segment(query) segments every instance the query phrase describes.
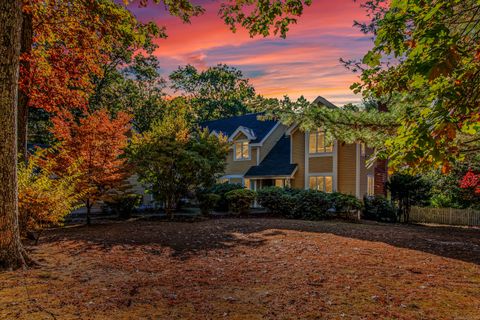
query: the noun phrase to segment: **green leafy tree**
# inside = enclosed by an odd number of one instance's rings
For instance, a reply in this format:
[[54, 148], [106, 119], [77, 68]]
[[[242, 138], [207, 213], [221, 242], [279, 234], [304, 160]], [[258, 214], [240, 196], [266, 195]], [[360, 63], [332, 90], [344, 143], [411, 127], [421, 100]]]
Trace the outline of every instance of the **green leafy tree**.
[[151, 55], [146, 56], [142, 54], [138, 54], [129, 62], [127, 67], [122, 66], [108, 71], [103, 79], [99, 80], [99, 85], [94, 95], [91, 99], [90, 104], [90, 109], [98, 109], [107, 108], [112, 115], [116, 115], [120, 111], [127, 112], [133, 116], [132, 125], [137, 131], [142, 132], [149, 130], [152, 124], [163, 117], [167, 104], [165, 97], [164, 89], [166, 85], [165, 80], [160, 76], [158, 59]]
[[399, 217], [405, 222], [409, 222], [409, 216], [412, 205], [427, 205], [430, 198], [432, 184], [419, 175], [414, 176], [402, 173], [397, 173], [392, 175], [386, 185], [387, 188], [390, 192], [392, 201], [397, 204]]
[[361, 81], [352, 86], [355, 92], [381, 100], [388, 111], [397, 113], [398, 121], [396, 132], [386, 143], [386, 149], [394, 165], [406, 164], [415, 169], [429, 168], [433, 165], [448, 171], [450, 162], [463, 158], [468, 154], [479, 150], [478, 144], [480, 127], [478, 87], [480, 83], [480, 3], [475, 0], [439, 0], [419, 1], [404, 0], [390, 1], [377, 0], [368, 2], [365, 6], [373, 20], [368, 24], [358, 24], [365, 33], [372, 33], [375, 37], [374, 47], [366, 54], [361, 62], [346, 62], [349, 66], [361, 72]]
[[[479, 85], [480, 81], [480, 3], [475, 0], [427, 0], [399, 0], [393, 1], [375, 0], [362, 3], [372, 21], [363, 24], [356, 22], [362, 32], [373, 35], [375, 45], [365, 55], [361, 61], [341, 59], [345, 66], [360, 74], [360, 81], [350, 87], [356, 93], [360, 93], [367, 102], [364, 110], [347, 107], [342, 109], [334, 110], [307, 103], [303, 100], [295, 101], [286, 100], [266, 102], [272, 109], [276, 104], [277, 115], [300, 123], [306, 128], [325, 126], [330, 133], [339, 139], [348, 142], [364, 142], [376, 148], [376, 157], [389, 158], [391, 166], [407, 168], [412, 172], [427, 171], [434, 167], [449, 172], [452, 163], [480, 150]], [[281, 114], [286, 109], [286, 115]]]
[[194, 108], [199, 121], [209, 120], [232, 116], [240, 115], [248, 113], [250, 101], [255, 97], [255, 91], [253, 87], [238, 69], [224, 65], [219, 65], [212, 67], [200, 72], [192, 65], [188, 65], [184, 67], [180, 67], [169, 76], [172, 83], [172, 88], [180, 93], [187, 98]]
[[187, 110], [178, 107], [167, 113], [165, 117], [142, 135], [138, 134], [134, 136], [127, 152], [129, 160], [134, 164], [140, 180], [153, 195], [156, 200], [164, 203], [166, 212], [171, 216], [181, 198], [199, 189], [212, 187], [216, 179], [225, 169], [225, 161], [228, 150], [228, 144], [224, 138], [210, 135], [208, 131], [195, 129], [189, 123]]

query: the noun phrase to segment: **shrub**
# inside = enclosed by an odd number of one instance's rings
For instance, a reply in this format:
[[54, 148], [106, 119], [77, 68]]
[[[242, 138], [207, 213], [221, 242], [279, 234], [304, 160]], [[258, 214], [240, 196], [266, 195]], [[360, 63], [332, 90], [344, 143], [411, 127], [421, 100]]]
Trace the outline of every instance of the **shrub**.
[[256, 192], [246, 189], [238, 189], [236, 190], [232, 190], [225, 194], [226, 198], [229, 203], [229, 208], [233, 213], [242, 214], [248, 214], [251, 206], [256, 196]]
[[219, 200], [214, 208], [216, 211], [225, 212], [229, 210], [228, 200], [226, 198], [226, 194], [231, 191], [233, 190], [237, 190], [244, 189], [244, 187], [240, 184], [235, 184], [223, 183], [221, 184], [217, 184], [212, 187], [209, 191], [209, 193], [213, 193], [219, 195], [220, 199]]
[[79, 204], [84, 193], [75, 191], [79, 184], [82, 174], [75, 163], [67, 169], [64, 175], [60, 176], [53, 173], [53, 168], [57, 167], [57, 160], [54, 158], [48, 158], [48, 154], [52, 154], [59, 151], [52, 149], [46, 149], [44, 150], [39, 150], [29, 158], [28, 164], [20, 163], [18, 170], [18, 181], [19, 221], [20, 231], [23, 236], [27, 236], [37, 241], [43, 229], [54, 226], [62, 225], [65, 216], [81, 206]]
[[397, 222], [397, 217], [396, 208], [392, 204], [392, 203], [383, 197], [379, 196], [368, 196], [364, 198], [364, 205], [363, 218], [369, 220], [373, 220], [383, 222]]
[[198, 194], [197, 195], [197, 199], [199, 203], [199, 207], [203, 215], [209, 215], [213, 209], [221, 199], [221, 196], [213, 193], [200, 193]]
[[129, 193], [124, 193], [120, 194], [116, 194], [112, 196], [107, 200], [103, 200], [108, 211], [117, 215], [122, 219], [129, 219], [136, 208], [140, 205], [142, 200], [142, 196], [137, 194]]
[[349, 218], [352, 213], [362, 209], [363, 206], [361, 201], [354, 196], [336, 192], [328, 195], [329, 201], [335, 210], [335, 212], [338, 216], [345, 217]]
[[277, 187], [268, 187], [259, 190], [258, 192], [257, 199], [258, 203], [263, 207], [267, 209], [272, 213], [280, 215], [285, 216], [291, 215], [295, 208], [296, 201], [290, 190], [284, 189]]
[[333, 214], [328, 211], [333, 207], [331, 201], [329, 201], [328, 194], [319, 191], [313, 190], [303, 190], [297, 193], [293, 196], [295, 199], [295, 208], [289, 216], [293, 218], [311, 220], [319, 220], [331, 218]]

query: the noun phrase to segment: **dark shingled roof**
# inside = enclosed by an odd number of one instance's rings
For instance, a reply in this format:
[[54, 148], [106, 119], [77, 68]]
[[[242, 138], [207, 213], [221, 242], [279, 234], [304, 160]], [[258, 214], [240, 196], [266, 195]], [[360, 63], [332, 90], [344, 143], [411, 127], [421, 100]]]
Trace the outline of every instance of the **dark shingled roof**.
[[260, 164], [261, 165], [251, 167], [244, 176], [247, 177], [259, 177], [270, 176], [274, 177], [279, 176], [291, 176], [294, 172], [297, 166], [296, 164], [290, 164], [290, 137], [284, 136], [279, 140], [269, 153]]
[[256, 139], [251, 141], [253, 143], [257, 143], [261, 141], [272, 129], [276, 125], [277, 121], [273, 120], [267, 120], [263, 121], [256, 118], [263, 113], [253, 113], [255, 114], [250, 114], [221, 119], [217, 120], [207, 121], [200, 124], [200, 126], [204, 128], [208, 128], [210, 132], [215, 131], [223, 134], [229, 137], [240, 126], [242, 126], [251, 129], [255, 135]]

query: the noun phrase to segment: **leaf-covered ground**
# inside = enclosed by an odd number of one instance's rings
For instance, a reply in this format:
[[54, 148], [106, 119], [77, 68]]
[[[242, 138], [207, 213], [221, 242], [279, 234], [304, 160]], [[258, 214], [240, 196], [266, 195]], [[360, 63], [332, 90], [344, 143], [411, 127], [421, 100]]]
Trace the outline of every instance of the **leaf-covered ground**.
[[0, 319], [480, 319], [480, 230], [456, 228], [347, 223], [343, 222], [313, 222], [271, 219], [217, 219], [191, 223], [152, 221], [140, 221], [104, 224], [88, 227], [66, 228], [49, 232], [38, 247], [31, 254], [42, 263], [42, 267], [22, 272], [0, 273]]

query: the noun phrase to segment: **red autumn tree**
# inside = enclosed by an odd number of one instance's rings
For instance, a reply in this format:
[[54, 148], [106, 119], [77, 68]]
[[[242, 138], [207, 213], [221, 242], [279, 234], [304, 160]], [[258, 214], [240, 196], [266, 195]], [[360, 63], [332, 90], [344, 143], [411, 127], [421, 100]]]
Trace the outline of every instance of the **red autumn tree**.
[[[106, 66], [114, 68], [121, 62], [128, 61], [136, 50], [143, 49], [147, 51], [152, 50], [151, 40], [159, 34], [159, 28], [151, 24], [143, 25], [125, 8], [113, 1], [102, 1], [80, 0], [72, 1], [48, 0], [32, 0], [23, 2], [22, 52], [20, 69], [18, 126], [19, 140], [19, 152], [25, 154], [26, 150], [28, 111], [29, 107], [41, 109], [55, 115], [67, 116], [71, 110], [86, 112], [89, 99], [95, 88], [94, 78], [103, 78]], [[127, 47], [129, 52], [123, 52], [118, 49]]]
[[65, 170], [80, 159], [79, 169], [84, 173], [77, 188], [86, 194], [83, 200], [87, 209], [87, 224], [90, 224], [90, 215], [92, 206], [97, 202], [105, 197], [108, 192], [121, 186], [129, 174], [126, 165], [125, 159], [121, 158], [128, 141], [127, 133], [130, 129], [130, 116], [122, 112], [118, 113], [117, 117], [112, 119], [106, 110], [101, 109], [84, 117], [78, 123], [60, 118], [54, 118], [54, 134], [61, 144], [62, 151], [59, 171]]
[[480, 174], [475, 173], [470, 169], [460, 181], [460, 187], [463, 189], [467, 189], [472, 191], [475, 195], [480, 197]]

